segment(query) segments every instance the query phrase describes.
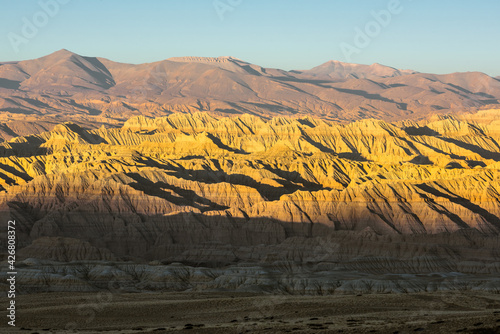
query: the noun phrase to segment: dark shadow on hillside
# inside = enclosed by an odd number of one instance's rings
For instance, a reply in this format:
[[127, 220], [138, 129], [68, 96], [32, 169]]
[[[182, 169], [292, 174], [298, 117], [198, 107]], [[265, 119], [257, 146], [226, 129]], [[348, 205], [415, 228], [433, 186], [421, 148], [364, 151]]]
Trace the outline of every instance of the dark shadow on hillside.
[[407, 110], [407, 105], [408, 104], [404, 103], [397, 102], [388, 98], [386, 98], [378, 94], [372, 94], [362, 90], [357, 90], [349, 89], [334, 87], [334, 89], [340, 92], [359, 96], [372, 100], [376, 100], [389, 103], [396, 104], [398, 107], [398, 109], [405, 110]]
[[262, 76], [262, 74], [252, 68], [250, 68], [252, 67], [248, 65], [244, 65], [240, 67], [243, 69], [249, 74], [257, 76]]
[[88, 73], [97, 80], [98, 84], [97, 85], [105, 89], [111, 88], [116, 85], [116, 84], [112, 75], [109, 71], [97, 58], [93, 57], [82, 57], [90, 63], [100, 71], [95, 71], [88, 68], [79, 63], [75, 64]]
[[388, 87], [393, 88], [405, 87], [409, 86], [405, 84], [395, 83], [396, 84], [392, 84], [388, 85]]
[[311, 128], [315, 128], [316, 127], [310, 120], [306, 119], [297, 119], [296, 121], [302, 125], [307, 126]]
[[420, 127], [416, 127], [410, 126], [412, 127], [406, 127], [402, 129], [409, 135], [414, 136], [440, 136], [440, 133], [436, 132], [436, 131], [431, 129], [427, 126]]
[[[454, 144], [459, 147], [466, 149], [479, 155], [484, 159], [489, 159], [497, 161], [497, 162], [500, 161], [500, 153], [498, 152], [494, 152], [486, 150], [485, 149], [475, 145], [456, 140], [451, 138], [441, 137], [442, 140], [446, 142]], [[497, 146], [498, 148], [498, 143]]]
[[457, 90], [464, 93], [472, 95], [475, 95], [483, 97], [490, 99], [496, 99], [495, 97], [489, 94], [482, 92], [471, 92], [471, 91], [457, 85], [455, 85], [450, 83], [446, 83], [451, 86]]
[[[466, 160], [466, 157], [457, 155], [452, 153], [448, 153], [441, 150], [424, 142], [420, 142], [418, 143], [426, 147], [431, 150], [443, 155], [449, 156], [451, 158], [457, 160]], [[440, 139], [442, 139], [441, 136]]]
[[[83, 105], [77, 103], [73, 100], [68, 100], [70, 101], [65, 101], [71, 106], [80, 109], [86, 110], [88, 114], [93, 116], [100, 115], [102, 112], [103, 111], [93, 108]], [[89, 88], [81, 87], [87, 89]]]
[[466, 161], [469, 167], [472, 168], [479, 167], [483, 167], [483, 168], [487, 166], [485, 162], [481, 161], [468, 160]]
[[21, 99], [26, 102], [27, 102], [33, 106], [34, 106], [37, 108], [44, 110], [54, 110], [54, 108], [47, 104], [41, 101], [34, 99], [24, 97], [24, 98]]
[[272, 79], [279, 82], [293, 82], [300, 83], [311, 84], [326, 88], [332, 88], [328, 86], [323, 86], [323, 84], [328, 84], [334, 82], [333, 80], [329, 80], [311, 79], [303, 79], [295, 77], [273, 77], [270, 79]]
[[207, 133], [207, 137], [211, 139], [214, 144], [221, 149], [231, 152], [241, 154], [249, 154], [245, 152], [244, 151], [232, 148], [226, 145], [217, 137], [209, 133], [208, 135]]
[[[461, 228], [470, 228], [468, 224], [464, 221], [457, 215], [447, 210], [433, 199], [425, 194], [420, 192], [420, 197], [421, 195], [424, 200], [424, 201], [432, 205], [433, 209], [437, 212], [445, 216], [452, 221], [458, 226]], [[415, 187], [419, 188], [425, 192], [431, 194], [434, 192], [434, 189], [426, 185], [422, 184], [422, 188], [421, 189], [419, 185]]]
[[39, 115], [43, 114], [39, 111], [31, 108], [2, 108], [1, 110], [0, 108], [0, 112], [7, 112], [16, 114], [33, 115]]
[[291, 114], [297, 114], [298, 110], [294, 108], [281, 105], [271, 104], [258, 103], [252, 102], [243, 101], [241, 102], [243, 105], [247, 105], [262, 109], [267, 110], [274, 113], [285, 112]]
[[500, 104], [500, 99], [487, 99], [485, 100], [481, 100], [479, 101], [485, 105], [496, 105]]
[[22, 179], [27, 182], [33, 179], [32, 178], [27, 174], [19, 171], [15, 168], [11, 166], [1, 163], [0, 164], [0, 171], [5, 171]]
[[17, 137], [20, 136], [11, 129], [9, 127], [7, 124], [0, 124], [0, 130], [4, 132], [4, 133], [13, 137]]
[[195, 191], [183, 189], [163, 182], [158, 182], [154, 183], [136, 173], [127, 173], [126, 175], [137, 181], [128, 185], [135, 189], [141, 191], [150, 196], [158, 197], [166, 200], [176, 205], [183, 206], [190, 206], [203, 212], [215, 210], [225, 210], [230, 208], [228, 207], [222, 206], [209, 200], [209, 199], [198, 196]]
[[415, 164], [420, 165], [433, 165], [433, 162], [426, 156], [422, 155], [418, 155], [409, 162]]
[[[481, 216], [488, 222], [494, 226], [500, 233], [500, 218], [493, 214], [489, 212], [485, 209], [474, 203], [465, 198], [452, 196], [452, 195], [442, 192], [425, 184], [416, 185], [416, 187], [424, 191], [437, 197], [441, 197], [446, 199], [467, 209]], [[465, 227], [469, 226], [459, 218], [458, 222], [461, 222], [460, 226]], [[459, 216], [449, 213], [448, 216], [455, 219]]]
[[[302, 184], [303, 188], [300, 190], [316, 191], [321, 190], [322, 186], [319, 184], [305, 180], [298, 172], [292, 171], [287, 171], [274, 168], [270, 165], [260, 161], [264, 167], [266, 169], [286, 180], [285, 182], [292, 182]], [[286, 187], [292, 187], [293, 189], [294, 184], [287, 183]], [[280, 179], [275, 181], [280, 182]], [[294, 192], [295, 190], [291, 191]]]
[[0, 88], [12, 89], [14, 90], [19, 88], [20, 86], [20, 82], [12, 80], [1, 78], [0, 79]]
[[91, 133], [87, 130], [83, 128], [79, 125], [74, 123], [65, 123], [66, 127], [70, 129], [72, 131], [76, 133], [83, 139], [90, 144], [97, 145], [102, 143], [107, 144], [106, 140], [98, 135], [96, 134]]
[[464, 167], [459, 163], [455, 161], [450, 161], [452, 162], [447, 163], [444, 168], [447, 169], [464, 169]]
[[339, 153], [338, 156], [339, 158], [349, 160], [361, 162], [368, 162], [369, 160], [364, 157], [358, 152], [341, 152], [343, 153]]
[[[332, 149], [322, 144], [317, 142], [312, 139], [301, 129], [300, 130], [302, 135], [302, 139], [303, 139], [307, 142], [321, 151], [321, 152], [326, 153], [335, 154], [335, 151]], [[306, 122], [308, 121], [303, 121]]]
[[[208, 184], [214, 184], [224, 182], [234, 185], [239, 185], [251, 187], [258, 191], [260, 195], [266, 199], [272, 201], [277, 200], [283, 195], [292, 193], [298, 190], [309, 191], [315, 191], [323, 189], [321, 185], [304, 180], [298, 172], [288, 172], [275, 169], [265, 164], [265, 168], [271, 171], [277, 175], [287, 180], [276, 179], [275, 181], [283, 185], [283, 187], [276, 187], [258, 182], [251, 177], [243, 174], [228, 174], [222, 170], [218, 165], [219, 170], [190, 170], [175, 166], [170, 164], [166, 165], [160, 164], [148, 158], [143, 158], [137, 161], [143, 163], [149, 166], [166, 170], [168, 175], [195, 182], [200, 182]], [[192, 156], [188, 159], [206, 159], [206, 157], [200, 156]], [[218, 164], [218, 160], [212, 160], [213, 163]]]
[[[8, 157], [12, 156], [23, 157], [27, 157], [39, 155], [44, 155], [48, 153], [47, 148], [39, 147], [45, 142], [37, 137], [31, 136], [27, 136], [25, 142], [14, 142], [4, 143], [0, 144], [0, 157]], [[6, 145], [10, 146], [11, 148], [6, 147]]]

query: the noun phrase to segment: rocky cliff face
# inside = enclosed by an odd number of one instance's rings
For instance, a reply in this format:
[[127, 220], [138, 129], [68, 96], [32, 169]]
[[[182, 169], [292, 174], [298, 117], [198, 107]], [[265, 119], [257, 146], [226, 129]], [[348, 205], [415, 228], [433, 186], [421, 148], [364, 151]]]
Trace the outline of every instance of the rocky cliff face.
[[18, 223], [19, 248], [26, 247], [26, 257], [41, 254], [61, 261], [60, 254], [47, 248], [61, 247], [61, 237], [81, 240], [68, 254], [77, 260], [85, 253], [93, 259], [164, 259], [221, 263], [261, 257], [256, 245], [279, 245], [294, 237], [312, 238], [340, 231], [370, 232], [376, 235], [413, 235], [446, 233], [466, 229], [473, 229], [484, 235], [497, 235], [500, 230], [500, 121], [500, 110], [488, 110], [469, 117], [439, 117], [425, 121], [392, 123], [369, 119], [344, 125], [310, 117], [265, 119], [255, 116], [216, 117], [205, 113], [179, 114], [158, 118], [135, 117], [126, 122], [123, 127], [88, 130], [71, 123], [58, 124], [52, 131], [13, 139], [0, 145], [0, 205], [3, 221], [14, 218]]

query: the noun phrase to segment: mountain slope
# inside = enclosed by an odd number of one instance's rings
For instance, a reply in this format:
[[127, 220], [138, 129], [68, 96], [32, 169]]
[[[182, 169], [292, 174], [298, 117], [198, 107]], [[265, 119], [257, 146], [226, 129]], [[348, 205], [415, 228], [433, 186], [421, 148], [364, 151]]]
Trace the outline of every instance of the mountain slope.
[[75, 90], [84, 89], [100, 90], [110, 88], [115, 82], [106, 67], [95, 58], [89, 57], [83, 57], [65, 50], [61, 50], [50, 55], [35, 60], [23, 61], [0, 66], [0, 76], [6, 80], [10, 80], [19, 84], [18, 89], [26, 91], [41, 92], [54, 92], [58, 90], [65, 90], [70, 92]]
[[[173, 58], [153, 63], [135, 65], [118, 63], [102, 58], [84, 57], [63, 49], [45, 57], [33, 60], [0, 64], [0, 121], [4, 139], [27, 134], [28, 130], [17, 131], [9, 124], [14, 121], [18, 130], [31, 115], [49, 124], [62, 121], [71, 121], [85, 126], [120, 125], [128, 118], [139, 115], [158, 117], [177, 112], [191, 113], [201, 111], [221, 115], [248, 113], [265, 117], [284, 115], [300, 115], [344, 122], [372, 118], [394, 121], [408, 118], [423, 119], [435, 113], [457, 113], [500, 104], [500, 81], [481, 73], [457, 73], [446, 75], [436, 75], [396, 69], [378, 64], [368, 65], [349, 64], [332, 61], [306, 71], [287, 71], [265, 68], [231, 57], [206, 58], [202, 57], [189, 57]], [[27, 123], [26, 128], [33, 128]]]

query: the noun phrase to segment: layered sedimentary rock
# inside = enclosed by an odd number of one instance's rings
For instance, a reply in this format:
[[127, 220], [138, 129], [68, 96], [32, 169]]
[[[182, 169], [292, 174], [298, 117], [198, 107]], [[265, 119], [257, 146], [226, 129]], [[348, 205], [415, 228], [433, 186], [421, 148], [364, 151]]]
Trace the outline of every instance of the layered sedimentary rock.
[[223, 117], [203, 113], [179, 114], [158, 118], [134, 117], [119, 128], [86, 129], [71, 123], [58, 124], [52, 131], [13, 139], [0, 145], [1, 220], [16, 219], [19, 248], [26, 247], [26, 257], [33, 257], [34, 252], [60, 261], [61, 252], [47, 250], [60, 244], [65, 237], [82, 240], [68, 255], [73, 259], [81, 259], [83, 253], [94, 259], [165, 259], [189, 261], [230, 263], [242, 258], [262, 258], [255, 245], [280, 245], [294, 237], [310, 238], [340, 231], [370, 232], [376, 235], [428, 235], [472, 229], [483, 235], [497, 235], [500, 230], [500, 145], [500, 110], [487, 110], [470, 117], [441, 116], [420, 122], [407, 121], [392, 123], [370, 119], [344, 125], [310, 117], [296, 118], [281, 117], [266, 119], [250, 115]]
[[[381, 236], [367, 230], [361, 233], [340, 231], [327, 237], [292, 237], [277, 245], [261, 245], [249, 247], [230, 247], [215, 249], [206, 248], [187, 252], [181, 258], [184, 264], [175, 262], [171, 259], [140, 264], [109, 259], [105, 261], [85, 260], [64, 261], [43, 260], [31, 258], [18, 262], [18, 284], [20, 293], [56, 291], [93, 291], [103, 289], [126, 292], [151, 291], [211, 291], [226, 290], [248, 292], [267, 292], [291, 294], [341, 294], [429, 292], [455, 290], [460, 291], [485, 291], [496, 293], [500, 292], [500, 257], [498, 251], [500, 240], [497, 236], [485, 236], [477, 231], [466, 230], [436, 235], [391, 235]], [[23, 250], [23, 255], [34, 254], [37, 258], [44, 249], [41, 244], [51, 244], [52, 252], [59, 254], [70, 254], [62, 251], [71, 243], [72, 248], [87, 251], [96, 249], [67, 238], [44, 238]], [[230, 262], [213, 262], [218, 257], [227, 261], [232, 250], [234, 260]], [[212, 262], [202, 262], [211, 257]]]

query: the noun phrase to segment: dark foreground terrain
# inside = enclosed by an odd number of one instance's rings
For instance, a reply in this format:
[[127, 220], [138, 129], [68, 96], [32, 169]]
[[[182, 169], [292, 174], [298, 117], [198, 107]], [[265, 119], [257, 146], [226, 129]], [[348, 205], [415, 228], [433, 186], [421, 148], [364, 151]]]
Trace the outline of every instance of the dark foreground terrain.
[[92, 333], [186, 332], [201, 333], [420, 333], [500, 333], [500, 295], [480, 292], [461, 292], [401, 294], [375, 294], [351, 296], [336, 295], [330, 296], [305, 296], [261, 295], [225, 292], [203, 293], [158, 293], [114, 294], [107, 292], [94, 293], [52, 293], [17, 296], [17, 329], [8, 328], [4, 320], [0, 332], [5, 333], [17, 332], [30, 333], [65, 333], [69, 332]]

